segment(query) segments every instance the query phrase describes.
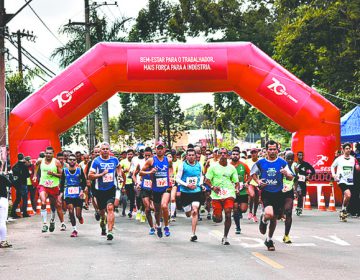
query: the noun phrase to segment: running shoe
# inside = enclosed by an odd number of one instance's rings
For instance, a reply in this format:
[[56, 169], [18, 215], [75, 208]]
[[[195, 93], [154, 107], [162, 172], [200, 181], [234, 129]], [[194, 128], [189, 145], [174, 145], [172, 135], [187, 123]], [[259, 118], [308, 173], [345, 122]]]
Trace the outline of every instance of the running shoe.
[[198, 219], [198, 221], [202, 221], [202, 218], [199, 214]]
[[296, 210], [296, 215], [299, 216], [300, 216], [302, 211], [301, 212], [301, 208], [297, 207], [296, 206], [295, 212]]
[[249, 220], [251, 220], [253, 218], [253, 214], [250, 212], [249, 211], [247, 218]]
[[200, 208], [200, 213], [205, 213], [205, 207], [203, 204]]
[[283, 242], [287, 244], [291, 244], [292, 242], [289, 236], [290, 235], [284, 235], [283, 240]]
[[112, 239], [113, 241], [114, 236], [113, 238], [113, 234], [110, 230], [107, 235], [107, 240], [111, 241]]
[[49, 231], [52, 232], [55, 230], [55, 221], [51, 219], [50, 222], [50, 224]]
[[170, 219], [171, 222], [175, 222], [176, 220], [175, 216], [173, 214]]
[[140, 211], [137, 211], [136, 216], [136, 218], [135, 219], [139, 221], [140, 221], [141, 217], [141, 215]]
[[253, 216], [252, 221], [256, 223], [258, 222], [258, 218], [254, 215]]
[[341, 210], [339, 214], [340, 218], [340, 221], [345, 222], [347, 222], [347, 212], [344, 208], [343, 210]]
[[78, 232], [75, 230], [74, 229], [70, 236], [71, 237], [77, 237], [78, 236]]
[[44, 233], [48, 231], [48, 227], [45, 223], [42, 228], [42, 232]]
[[170, 236], [170, 232], [169, 227], [165, 226], [164, 229], [165, 236], [168, 237]]
[[132, 217], [132, 212], [129, 212], [128, 214], [128, 218], [131, 219]]
[[157, 229], [157, 236], [160, 238], [164, 237], [163, 236], [162, 229], [163, 228], [159, 227]]
[[235, 230], [235, 234], [240, 234], [241, 232], [241, 228], [239, 227], [238, 226]]
[[119, 213], [119, 211], [118, 207], [115, 207], [115, 213]]
[[121, 216], [124, 217], [126, 216], [125, 212], [122, 212]]
[[145, 223], [146, 221], [146, 216], [143, 212], [141, 215], [140, 221], [141, 223]]
[[150, 228], [149, 235], [154, 235], [155, 233], [155, 228]]
[[229, 241], [228, 241], [227, 237], [223, 237], [222, 240], [222, 244], [225, 245], [230, 245]]
[[211, 214], [209, 212], [207, 215], [207, 220], [211, 220]]
[[12, 247], [12, 243], [11, 245], [8, 241], [4, 240], [6, 241], [1, 241], [0, 244], [0, 248], [11, 248]]
[[104, 228], [101, 228], [101, 234], [102, 236], [106, 236], [106, 227], [102, 227]]
[[100, 220], [100, 215], [98, 211], [95, 211], [94, 216], [95, 216], [95, 220], [98, 221]]
[[80, 224], [84, 224], [84, 218], [82, 217], [80, 217], [79, 222]]
[[60, 231], [65, 231], [66, 230], [66, 226], [63, 222], [60, 227]]
[[263, 234], [265, 234], [267, 229], [267, 224], [263, 222], [263, 218], [264, 214], [261, 214], [260, 219], [259, 227], [259, 231]]
[[268, 250], [269, 251], [275, 251], [275, 249], [274, 244], [272, 240], [265, 240], [265, 241], [264, 243]]
[[195, 234], [191, 236], [190, 240], [191, 242], [195, 242], [197, 240], [197, 236]]

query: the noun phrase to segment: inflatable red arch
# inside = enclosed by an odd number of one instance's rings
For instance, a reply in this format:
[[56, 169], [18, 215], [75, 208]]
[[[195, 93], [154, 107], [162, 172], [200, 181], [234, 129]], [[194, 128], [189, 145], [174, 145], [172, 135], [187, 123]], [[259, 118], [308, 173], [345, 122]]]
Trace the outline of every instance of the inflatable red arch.
[[304, 150], [306, 160], [313, 164], [318, 172], [328, 172], [334, 153], [340, 144], [340, 112], [334, 105], [282, 67], [254, 45], [247, 42], [234, 43], [184, 44], [99, 43], [95, 46], [47, 84], [24, 100], [11, 112], [9, 123], [9, 137], [11, 161], [16, 162], [16, 153], [21, 152], [34, 158], [47, 146], [52, 145], [57, 152], [61, 150], [59, 135], [74, 125], [117, 92], [166, 93], [225, 92], [233, 91], [288, 131], [293, 132], [292, 147], [294, 151]]

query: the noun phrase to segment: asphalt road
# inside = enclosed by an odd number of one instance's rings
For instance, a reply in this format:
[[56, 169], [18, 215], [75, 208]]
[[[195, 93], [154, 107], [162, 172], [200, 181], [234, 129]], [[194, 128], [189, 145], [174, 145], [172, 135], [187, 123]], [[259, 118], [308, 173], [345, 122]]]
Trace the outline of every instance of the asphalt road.
[[105, 237], [100, 237], [100, 229], [91, 211], [84, 211], [85, 224], [78, 226], [79, 238], [70, 238], [71, 224], [67, 223], [68, 229], [64, 232], [60, 231], [57, 224], [54, 233], [41, 233], [41, 225], [40, 216], [16, 220], [8, 224], [8, 232], [13, 248], [0, 249], [0, 279], [53, 280], [62, 279], [222, 279], [345, 279], [357, 279], [360, 267], [360, 219], [350, 218], [346, 224], [338, 221], [338, 213], [322, 212], [316, 210], [306, 211], [302, 217], [294, 216], [292, 229], [290, 235], [294, 244], [283, 244], [281, 240], [284, 232], [284, 223], [279, 221], [275, 236], [276, 252], [268, 252], [263, 244], [264, 238], [258, 231], [258, 225], [246, 219], [242, 219], [242, 234], [234, 235], [234, 223], [229, 237], [230, 246], [221, 245], [223, 224], [216, 224], [205, 219], [198, 226], [198, 242], [190, 242], [191, 221], [182, 214], [178, 215], [177, 221], [171, 224], [171, 236], [161, 238], [148, 235], [148, 225], [116, 215], [116, 227], [113, 241], [107, 241]]

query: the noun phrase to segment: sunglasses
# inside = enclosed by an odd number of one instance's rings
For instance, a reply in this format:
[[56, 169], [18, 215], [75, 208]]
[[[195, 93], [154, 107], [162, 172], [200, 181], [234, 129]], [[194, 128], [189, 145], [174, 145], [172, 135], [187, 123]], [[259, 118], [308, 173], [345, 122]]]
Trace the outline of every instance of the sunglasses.
[[76, 159], [68, 159], [68, 161], [76, 161]]

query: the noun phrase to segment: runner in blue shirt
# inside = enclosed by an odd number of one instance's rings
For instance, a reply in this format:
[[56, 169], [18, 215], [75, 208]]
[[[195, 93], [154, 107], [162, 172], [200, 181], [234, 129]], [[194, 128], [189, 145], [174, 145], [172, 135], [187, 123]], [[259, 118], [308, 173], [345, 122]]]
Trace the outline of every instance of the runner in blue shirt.
[[117, 193], [120, 194], [120, 191], [117, 192], [118, 186], [117, 176], [123, 176], [119, 162], [117, 158], [110, 155], [110, 144], [103, 142], [100, 147], [100, 156], [94, 159], [91, 166], [89, 174], [89, 180], [95, 180], [96, 197], [100, 213], [101, 218], [100, 219], [101, 235], [106, 235], [106, 216], [105, 212], [107, 212], [107, 220], [108, 228], [107, 239], [112, 241], [113, 237], [112, 229], [115, 221], [114, 208], [115, 197]]
[[261, 189], [261, 194], [263, 205], [263, 213], [260, 218], [259, 229], [262, 234], [265, 234], [267, 229], [268, 221], [270, 221], [268, 236], [265, 241], [265, 244], [270, 252], [275, 250], [275, 248], [272, 239], [277, 223], [277, 218], [280, 213], [282, 208], [284, 205], [284, 198], [282, 190], [283, 188], [283, 181], [284, 175], [290, 181], [293, 177], [287, 165], [286, 161], [278, 157], [278, 143], [272, 140], [271, 140], [266, 143], [267, 157], [261, 159], [254, 164], [251, 170], [250, 174]]

